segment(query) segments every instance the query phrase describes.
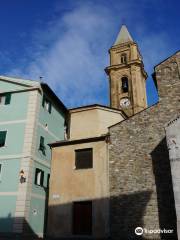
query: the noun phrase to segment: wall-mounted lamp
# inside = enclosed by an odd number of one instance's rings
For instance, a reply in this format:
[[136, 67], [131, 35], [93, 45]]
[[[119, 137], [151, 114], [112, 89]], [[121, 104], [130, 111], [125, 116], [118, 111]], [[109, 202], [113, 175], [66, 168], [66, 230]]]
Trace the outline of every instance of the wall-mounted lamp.
[[20, 182], [21, 184], [26, 182], [26, 177], [24, 175], [24, 171], [22, 169], [20, 172]]

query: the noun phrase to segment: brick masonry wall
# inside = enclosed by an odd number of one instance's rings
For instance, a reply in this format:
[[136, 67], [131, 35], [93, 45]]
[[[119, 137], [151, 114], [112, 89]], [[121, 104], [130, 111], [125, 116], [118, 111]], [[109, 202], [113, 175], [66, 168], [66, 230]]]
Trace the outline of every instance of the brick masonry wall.
[[[165, 136], [165, 132], [164, 125], [180, 112], [180, 51], [174, 55], [160, 64], [155, 69], [155, 73], [158, 86], [159, 96], [159, 102], [153, 106], [120, 123], [115, 125], [110, 128], [109, 165], [110, 197], [110, 231], [111, 239], [120, 239], [125, 240], [136, 239], [176, 239], [176, 216], [174, 202], [174, 197], [172, 187], [172, 181], [168, 151]], [[149, 229], [173, 229], [175, 234], [144, 234], [140, 236], [135, 235], [134, 230], [137, 226]]]

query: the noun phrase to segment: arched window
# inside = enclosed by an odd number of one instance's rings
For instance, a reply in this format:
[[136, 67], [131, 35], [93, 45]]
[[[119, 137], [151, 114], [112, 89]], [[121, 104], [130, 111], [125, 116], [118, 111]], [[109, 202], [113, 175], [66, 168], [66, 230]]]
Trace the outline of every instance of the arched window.
[[123, 93], [128, 92], [128, 78], [127, 77], [123, 77], [121, 78], [122, 86], [122, 91], [125, 92]]
[[121, 63], [127, 63], [127, 54], [123, 53], [121, 56]]

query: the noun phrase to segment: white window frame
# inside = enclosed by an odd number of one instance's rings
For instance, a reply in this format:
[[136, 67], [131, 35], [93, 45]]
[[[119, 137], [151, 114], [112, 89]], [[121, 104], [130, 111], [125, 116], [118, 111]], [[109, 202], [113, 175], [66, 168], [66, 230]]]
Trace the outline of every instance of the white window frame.
[[0, 98], [0, 105], [3, 105], [1, 106], [5, 105], [6, 97], [6, 95], [1, 95]]
[[0, 163], [0, 182], [2, 182], [2, 163]]
[[[44, 181], [44, 171], [42, 169], [36, 168], [35, 171], [35, 185], [43, 187], [43, 183], [42, 184], [41, 186], [42, 177], [43, 177], [43, 181]], [[37, 176], [36, 173], [37, 169], [38, 171]]]

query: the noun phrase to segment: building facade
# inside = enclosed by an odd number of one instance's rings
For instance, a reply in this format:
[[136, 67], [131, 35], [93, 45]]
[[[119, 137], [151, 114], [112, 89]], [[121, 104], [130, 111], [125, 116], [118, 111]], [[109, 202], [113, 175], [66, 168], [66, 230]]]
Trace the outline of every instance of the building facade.
[[19, 234], [43, 236], [46, 223], [46, 209], [48, 193], [48, 185], [50, 173], [51, 153], [48, 143], [62, 139], [64, 139], [64, 128], [66, 111], [65, 107], [46, 84], [35, 81], [25, 80], [0, 76], [0, 235], [15, 234]]
[[108, 144], [109, 140], [108, 131], [109, 126], [125, 119], [124, 115], [120, 110], [114, 109], [99, 105], [94, 105], [90, 106], [82, 107], [70, 110], [69, 123], [69, 140], [57, 142], [50, 144], [52, 151], [52, 162], [49, 199], [48, 230], [48, 236], [55, 238], [65, 238], [70, 239], [74, 237], [78, 238], [82, 237], [92, 237], [95, 239], [103, 239], [109, 237], [109, 198], [108, 155]]

